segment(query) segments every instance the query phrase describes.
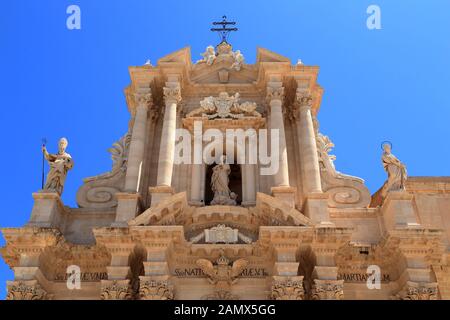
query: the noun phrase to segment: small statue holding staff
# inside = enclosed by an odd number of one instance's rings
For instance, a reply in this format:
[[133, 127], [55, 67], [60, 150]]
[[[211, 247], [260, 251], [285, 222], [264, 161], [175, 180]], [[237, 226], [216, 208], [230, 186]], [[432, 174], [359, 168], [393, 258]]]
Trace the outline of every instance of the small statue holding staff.
[[60, 195], [62, 194], [67, 173], [71, 168], [72, 170], [74, 164], [72, 158], [69, 154], [65, 152], [68, 142], [66, 138], [60, 138], [58, 145], [58, 154], [52, 154], [48, 153], [45, 145], [42, 146], [42, 152], [50, 167], [50, 170], [47, 176], [46, 182], [43, 189], [50, 191], [56, 191]]

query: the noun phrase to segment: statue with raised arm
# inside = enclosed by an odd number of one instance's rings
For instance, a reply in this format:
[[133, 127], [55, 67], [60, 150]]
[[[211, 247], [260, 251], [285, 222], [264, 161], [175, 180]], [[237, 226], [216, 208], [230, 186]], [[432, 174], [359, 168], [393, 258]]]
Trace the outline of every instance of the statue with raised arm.
[[229, 175], [231, 171], [230, 165], [226, 163], [226, 156], [222, 155], [220, 158], [219, 162], [213, 169], [211, 180], [211, 188], [214, 193], [214, 197], [210, 204], [213, 205], [236, 205], [236, 199], [237, 195], [230, 190], [228, 185], [229, 183]]
[[58, 153], [54, 154], [49, 154], [45, 146], [42, 147], [42, 152], [50, 167], [50, 171], [48, 172], [44, 190], [53, 191], [57, 192], [60, 196], [62, 194], [66, 177], [69, 170], [73, 168], [73, 162], [72, 158], [69, 154], [65, 152], [68, 142], [66, 138], [60, 138], [58, 145]]
[[407, 174], [406, 167], [396, 156], [391, 153], [392, 146], [389, 142], [385, 142], [382, 146], [383, 150], [382, 159], [382, 163], [384, 168], [388, 175], [388, 177], [381, 190], [381, 195], [383, 199], [386, 197], [389, 191], [394, 191], [405, 190], [405, 183], [407, 178]]

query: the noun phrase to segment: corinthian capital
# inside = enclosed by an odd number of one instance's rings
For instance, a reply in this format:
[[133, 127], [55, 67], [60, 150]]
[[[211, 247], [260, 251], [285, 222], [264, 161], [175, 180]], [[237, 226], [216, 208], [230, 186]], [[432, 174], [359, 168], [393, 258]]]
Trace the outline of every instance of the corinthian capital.
[[279, 276], [274, 276], [272, 285], [271, 290], [270, 298], [274, 300], [303, 300], [304, 296], [303, 280], [303, 276], [295, 276], [291, 277]]
[[177, 103], [181, 101], [181, 90], [179, 85], [171, 87], [165, 87], [163, 88], [164, 96], [165, 101], [175, 102]]
[[323, 280], [315, 279], [312, 288], [312, 300], [342, 300], [344, 295], [343, 288], [343, 280]]
[[136, 104], [139, 107], [144, 106], [148, 107], [152, 102], [152, 96], [151, 92], [147, 92], [138, 92], [134, 93], [134, 96]]
[[268, 86], [267, 89], [267, 95], [266, 97], [268, 102], [270, 103], [271, 100], [281, 100], [281, 102], [284, 98], [284, 87], [278, 87]]
[[311, 94], [307, 91], [299, 90], [297, 90], [296, 95], [296, 102], [300, 108], [304, 107], [306, 108], [310, 108], [312, 105], [312, 98]]
[[40, 286], [36, 280], [29, 280], [27, 281], [15, 281], [8, 284], [8, 291], [6, 299], [9, 300], [46, 300], [48, 297], [47, 292]]

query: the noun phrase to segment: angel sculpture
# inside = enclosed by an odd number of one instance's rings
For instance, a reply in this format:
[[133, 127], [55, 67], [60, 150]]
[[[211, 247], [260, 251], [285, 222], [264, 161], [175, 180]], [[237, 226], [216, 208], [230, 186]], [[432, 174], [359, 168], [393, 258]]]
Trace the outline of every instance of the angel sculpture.
[[205, 52], [200, 55], [204, 58], [202, 59], [197, 61], [196, 63], [205, 63], [208, 65], [212, 65], [214, 62], [216, 58], [216, 55], [214, 47], [210, 45], [210, 46], [207, 47]]
[[223, 290], [227, 290], [231, 285], [235, 283], [242, 272], [248, 265], [248, 261], [245, 259], [239, 259], [233, 262], [230, 267], [230, 261], [222, 254], [216, 262], [215, 266], [210, 260], [204, 259], [199, 259], [195, 262], [202, 270], [207, 276], [210, 283], [216, 285], [216, 289]]
[[243, 54], [239, 51], [241, 50], [236, 50], [236, 51], [232, 53], [232, 54], [234, 61], [232, 65], [231, 64], [231, 69], [233, 69], [237, 71], [240, 71], [242, 64], [243, 66], [244, 60], [245, 60]]

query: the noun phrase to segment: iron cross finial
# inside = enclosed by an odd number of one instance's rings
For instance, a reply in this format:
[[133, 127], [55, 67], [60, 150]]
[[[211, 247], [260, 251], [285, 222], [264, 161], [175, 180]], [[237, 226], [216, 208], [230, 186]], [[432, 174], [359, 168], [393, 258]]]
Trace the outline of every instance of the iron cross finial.
[[223, 27], [219, 28], [211, 28], [210, 30], [214, 32], [218, 32], [219, 36], [221, 37], [221, 41], [227, 43], [227, 39], [228, 35], [231, 31], [236, 31], [239, 29], [235, 27], [231, 28], [227, 26], [232, 25], [236, 25], [236, 22], [232, 21], [227, 21], [227, 17], [225, 15], [222, 17], [222, 21], [218, 22], [213, 22], [212, 24], [216, 26], [216, 25], [220, 25]]

